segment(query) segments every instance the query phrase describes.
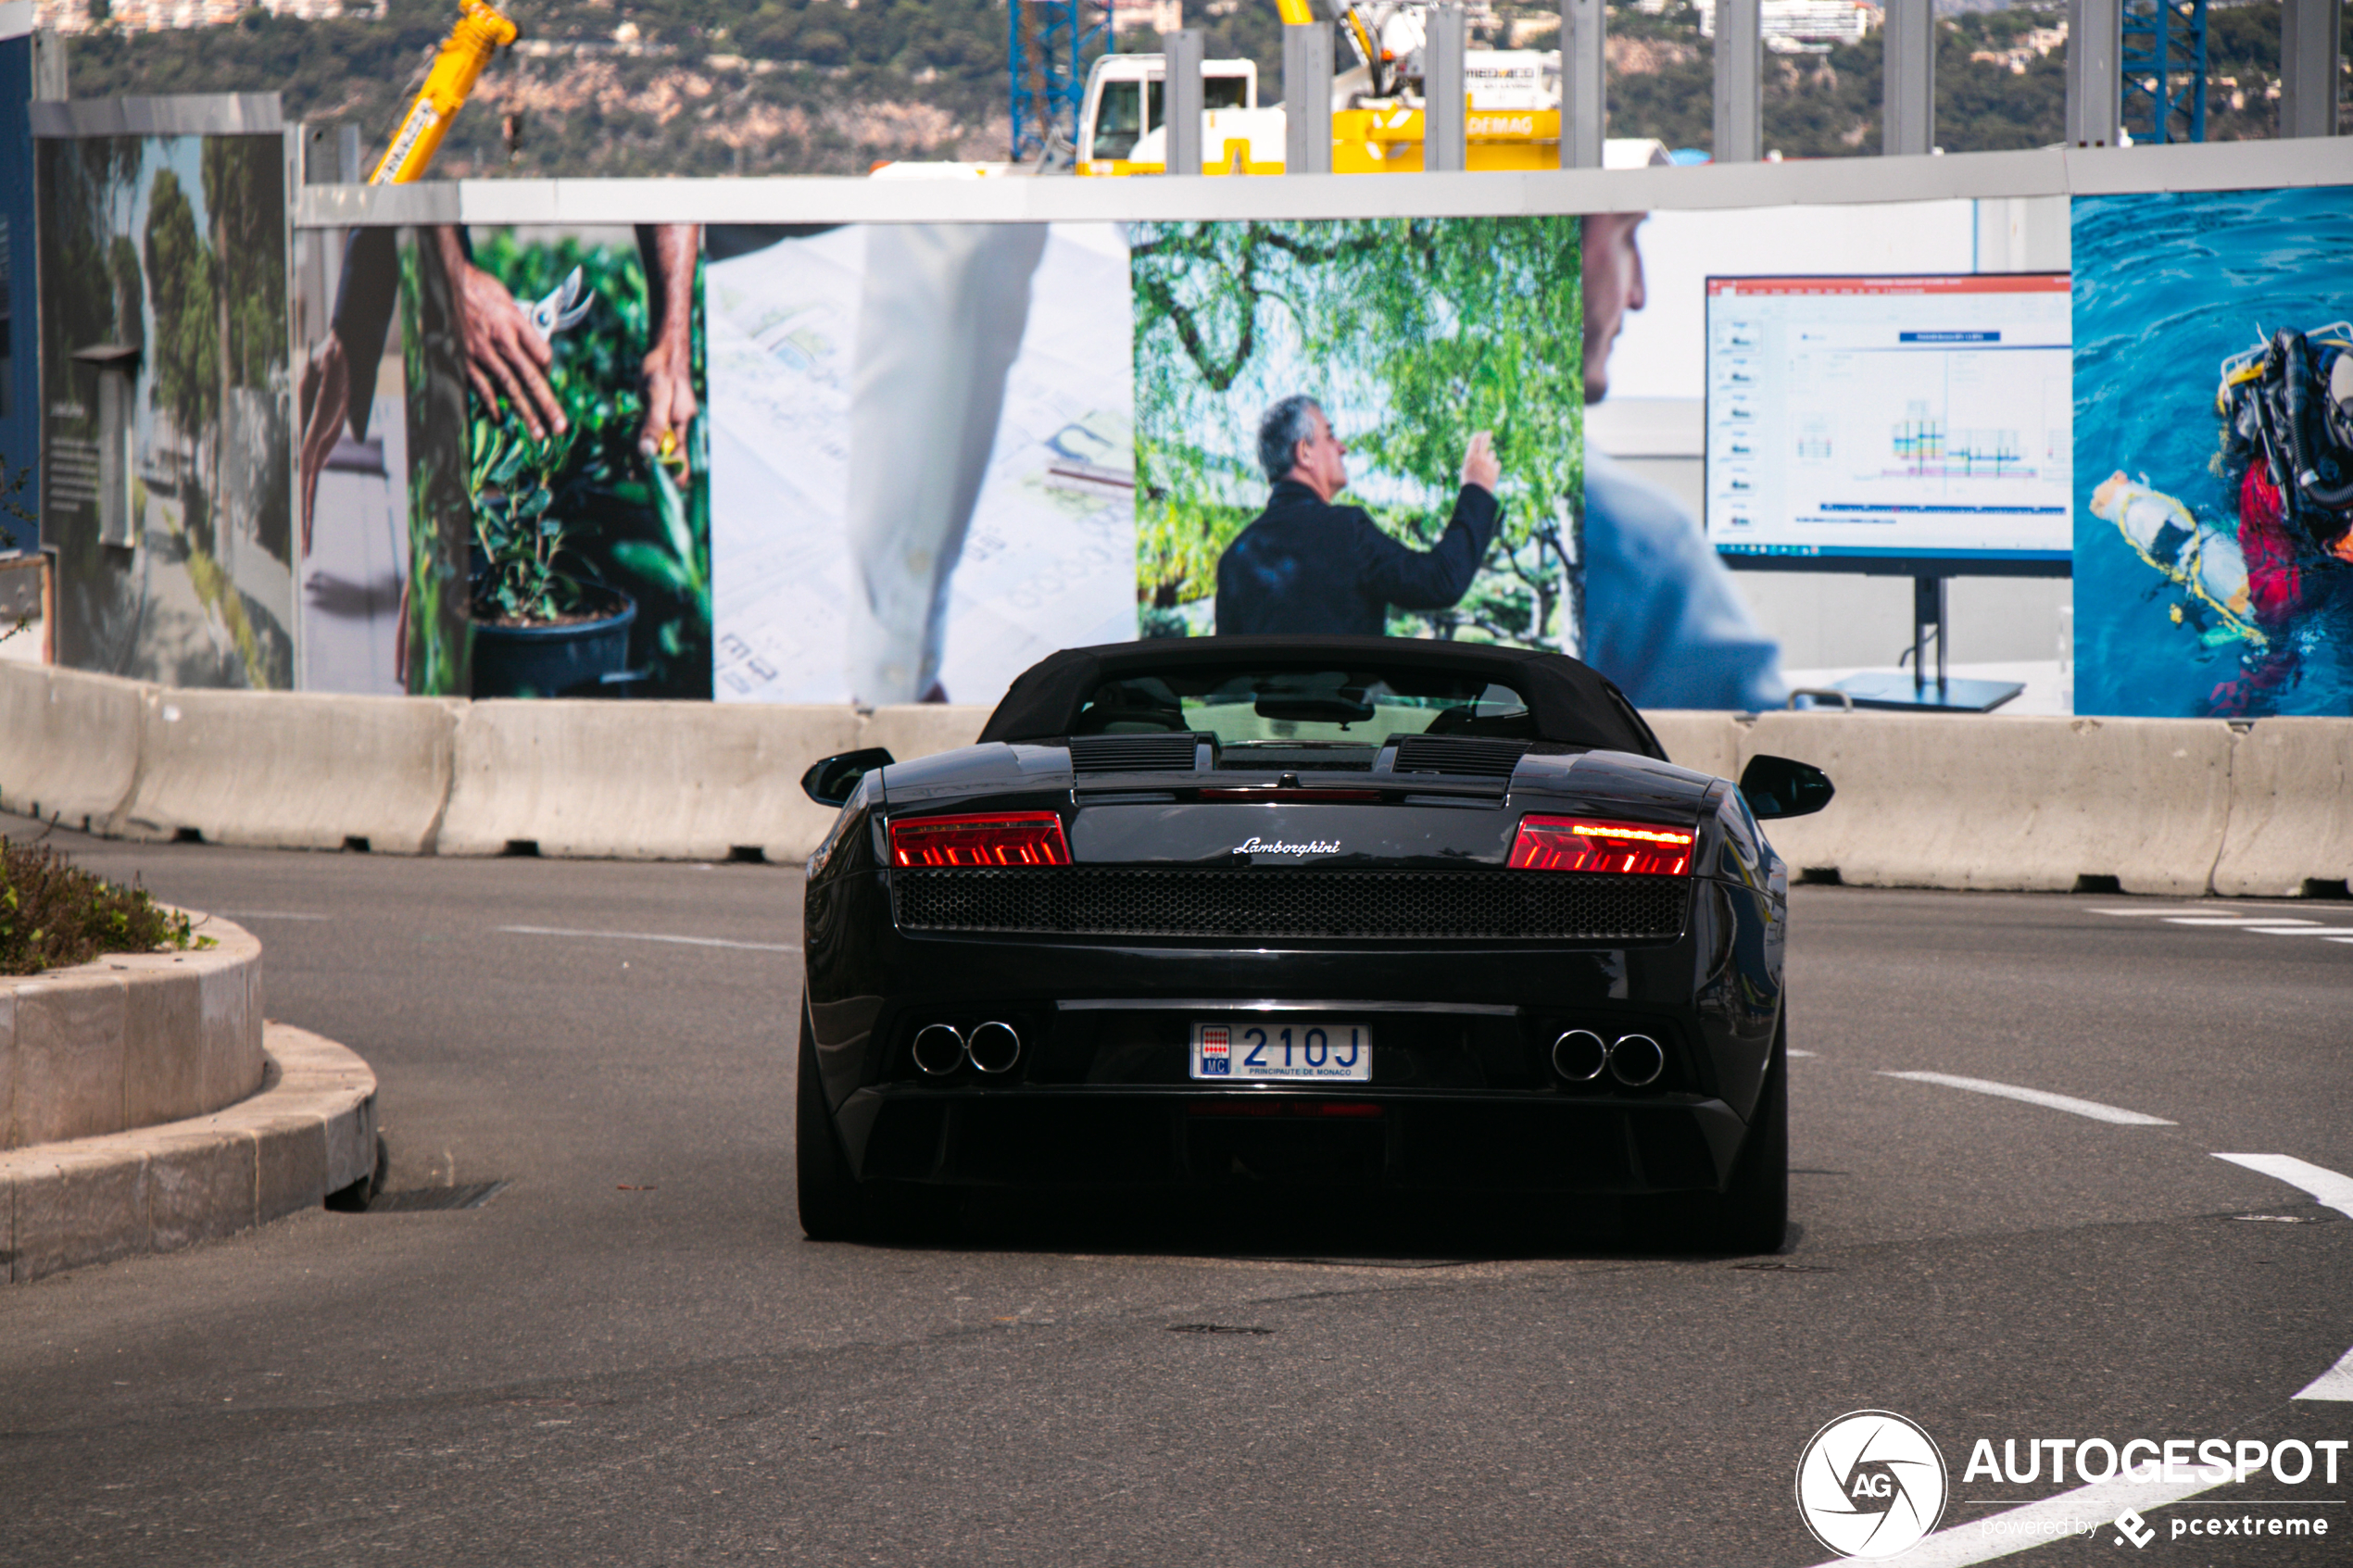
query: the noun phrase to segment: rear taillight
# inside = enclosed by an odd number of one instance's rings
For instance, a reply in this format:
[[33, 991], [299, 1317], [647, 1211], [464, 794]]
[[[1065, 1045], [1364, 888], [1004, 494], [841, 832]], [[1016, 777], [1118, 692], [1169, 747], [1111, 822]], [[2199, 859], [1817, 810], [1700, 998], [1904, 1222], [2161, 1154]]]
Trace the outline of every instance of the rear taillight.
[[1508, 865], [1515, 869], [1655, 875], [1684, 875], [1691, 870], [1694, 832], [1647, 824], [1529, 815], [1520, 823]]
[[1051, 811], [992, 815], [932, 818], [893, 822], [890, 827], [891, 865], [915, 868], [1065, 866], [1070, 859], [1061, 817]]

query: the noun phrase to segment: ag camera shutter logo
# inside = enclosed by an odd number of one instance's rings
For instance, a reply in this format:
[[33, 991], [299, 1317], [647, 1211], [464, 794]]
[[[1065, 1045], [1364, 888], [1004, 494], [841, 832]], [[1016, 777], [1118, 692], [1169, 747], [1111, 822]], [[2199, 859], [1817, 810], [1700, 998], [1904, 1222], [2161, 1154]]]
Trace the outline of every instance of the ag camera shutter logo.
[[1799, 1509], [1811, 1532], [1825, 1547], [1841, 1556], [1869, 1560], [1888, 1559], [1905, 1551], [1934, 1530], [1948, 1501], [1948, 1476], [1940, 1450], [1923, 1429], [1901, 1414], [1868, 1409], [1844, 1415], [1822, 1427], [1808, 1443], [1798, 1464], [1795, 1490]]

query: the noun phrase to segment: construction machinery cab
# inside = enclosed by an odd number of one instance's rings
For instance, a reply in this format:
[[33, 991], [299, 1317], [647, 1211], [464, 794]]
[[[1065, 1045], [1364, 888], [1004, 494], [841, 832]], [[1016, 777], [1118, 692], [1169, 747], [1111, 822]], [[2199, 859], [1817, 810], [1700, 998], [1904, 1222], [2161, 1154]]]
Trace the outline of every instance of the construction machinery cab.
[[[1105, 165], [1136, 162], [1138, 145], [1156, 131], [1165, 131], [1164, 56], [1109, 54], [1096, 59], [1090, 71], [1080, 130], [1082, 157]], [[1206, 60], [1203, 67], [1203, 107], [1209, 111], [1257, 108], [1257, 67], [1248, 59]]]

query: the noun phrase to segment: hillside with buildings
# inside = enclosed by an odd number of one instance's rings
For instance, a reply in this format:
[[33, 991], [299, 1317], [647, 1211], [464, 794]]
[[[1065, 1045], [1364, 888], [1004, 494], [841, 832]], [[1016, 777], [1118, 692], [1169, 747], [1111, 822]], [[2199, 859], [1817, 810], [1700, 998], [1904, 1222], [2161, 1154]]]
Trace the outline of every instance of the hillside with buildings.
[[[993, 158], [1006, 156], [1007, 10], [992, 0], [518, 0], [523, 41], [490, 69], [436, 166], [442, 175], [858, 173], [883, 158]], [[38, 0], [42, 19], [73, 33], [69, 64], [76, 95], [278, 90], [292, 118], [358, 124], [371, 146], [388, 132], [419, 82], [452, 13], [441, 0], [378, 0], [346, 11], [331, 0], [276, 0], [238, 11], [234, 0]], [[1878, 150], [1881, 55], [1876, 7], [1851, 0], [1768, 0], [1765, 144], [1788, 158], [1852, 156]], [[1938, 143], [1949, 151], [2029, 147], [2060, 140], [2064, 108], [2063, 7], [1951, 10], [1939, 21]], [[1610, 8], [1610, 132], [1705, 149], [1712, 121], [1712, 4], [1643, 0]], [[2271, 136], [2277, 121], [2278, 6], [2256, 4], [2212, 9], [2208, 134], [2217, 139]], [[1211, 56], [1254, 57], [1268, 97], [1279, 94], [1280, 28], [1272, 0], [1213, 0], [1182, 13], [1179, 0], [1155, 0], [1117, 12], [1122, 48], [1146, 49], [1180, 17], [1209, 31]], [[1546, 48], [1557, 31], [1557, 8], [1500, 3], [1474, 13], [1482, 44]]]

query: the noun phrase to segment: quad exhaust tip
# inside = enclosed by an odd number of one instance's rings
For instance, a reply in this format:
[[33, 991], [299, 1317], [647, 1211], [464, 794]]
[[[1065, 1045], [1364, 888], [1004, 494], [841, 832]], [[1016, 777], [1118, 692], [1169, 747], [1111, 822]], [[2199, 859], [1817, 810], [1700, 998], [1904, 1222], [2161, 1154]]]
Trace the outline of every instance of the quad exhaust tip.
[[1009, 1024], [993, 1021], [981, 1023], [974, 1029], [966, 1043], [966, 1052], [975, 1066], [984, 1073], [998, 1074], [1010, 1071], [1017, 1061], [1022, 1049], [1018, 1033]]
[[1665, 1061], [1664, 1051], [1655, 1040], [1644, 1035], [1633, 1034], [1620, 1037], [1610, 1049], [1608, 1065], [1613, 1076], [1629, 1087], [1642, 1087], [1656, 1081], [1663, 1072]]
[[1019, 1060], [1022, 1040], [1011, 1024], [992, 1021], [975, 1026], [968, 1036], [950, 1024], [935, 1022], [919, 1030], [912, 1044], [913, 1060], [922, 1073], [936, 1077], [950, 1075], [969, 1060], [980, 1073], [994, 1075], [1009, 1072]]
[[1608, 1044], [1592, 1031], [1579, 1029], [1562, 1033], [1552, 1047], [1552, 1060], [1556, 1072], [1564, 1078], [1573, 1082], [1589, 1082], [1598, 1077], [1608, 1064], [1610, 1050]]
[[1575, 1083], [1593, 1082], [1606, 1070], [1618, 1083], [1629, 1087], [1644, 1087], [1657, 1081], [1664, 1072], [1665, 1051], [1653, 1037], [1634, 1033], [1619, 1037], [1613, 1045], [1591, 1030], [1576, 1029], [1560, 1034], [1552, 1047], [1551, 1059], [1556, 1073], [1565, 1080]]
[[912, 1053], [917, 1067], [927, 1075], [941, 1076], [953, 1073], [964, 1060], [966, 1047], [963, 1034], [952, 1026], [943, 1023], [932, 1023], [919, 1031], [913, 1041]]

